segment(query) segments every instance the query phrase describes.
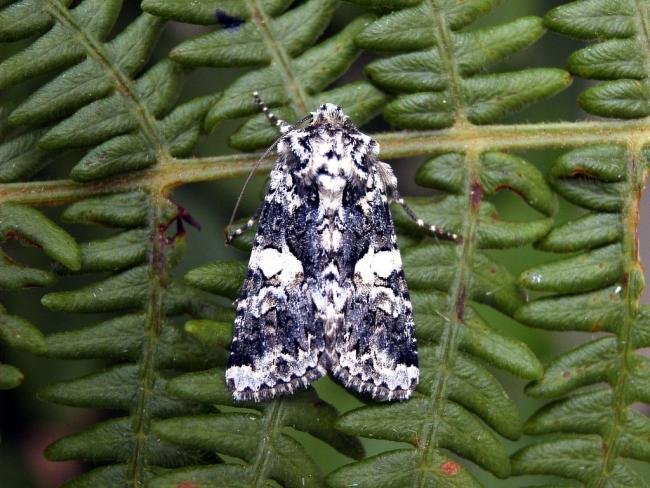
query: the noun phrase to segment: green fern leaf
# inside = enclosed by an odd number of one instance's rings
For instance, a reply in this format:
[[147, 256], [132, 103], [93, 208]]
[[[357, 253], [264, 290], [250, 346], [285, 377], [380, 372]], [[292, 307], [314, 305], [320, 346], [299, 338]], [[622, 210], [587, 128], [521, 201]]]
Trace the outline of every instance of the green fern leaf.
[[[82, 244], [82, 263], [91, 265], [80, 271], [119, 270], [115, 275], [81, 289], [47, 294], [42, 301], [47, 308], [73, 313], [142, 311], [135, 314], [131, 313], [75, 331], [54, 334], [47, 338], [48, 356], [73, 359], [102, 357], [127, 362], [101, 372], [52, 385], [41, 392], [42, 399], [71, 406], [109, 409], [129, 412], [129, 416], [100, 423], [85, 431], [58, 440], [46, 449], [46, 455], [53, 460], [79, 459], [116, 463], [116, 470], [100, 470], [72, 482], [69, 486], [83, 486], [86, 481], [116, 477], [126, 484], [142, 483], [156, 466], [175, 467], [207, 461], [211, 458], [197, 449], [184, 449], [162, 442], [148, 431], [151, 419], [203, 411], [200, 407], [170, 397], [165, 390], [170, 368], [188, 370], [214, 365], [225, 357], [225, 353], [207, 349], [165, 319], [181, 312], [217, 318], [223, 314], [218, 306], [211, 306], [193, 290], [163, 279], [161, 274], [176, 264], [182, 255], [184, 235], [176, 236], [172, 245], [152, 249], [150, 228], [153, 211], [155, 215], [155, 229], [157, 242], [164, 242], [165, 222], [173, 222], [178, 216], [178, 208], [166, 200], [161, 200], [153, 208], [150, 195], [140, 193], [96, 198], [79, 202], [69, 207], [64, 214], [65, 221], [126, 227], [131, 229], [102, 241]], [[99, 255], [104, 259], [98, 263], [94, 258]]]
[[[353, 120], [360, 124], [366, 121], [374, 115], [377, 110], [385, 104], [387, 96], [367, 82], [353, 82], [340, 87], [320, 93], [312, 97], [315, 107], [326, 102], [336, 104], [344, 108], [346, 114]], [[278, 136], [277, 129], [269, 126], [267, 118], [259, 115], [252, 118], [230, 137], [229, 141], [232, 146], [242, 150], [251, 150], [272, 143]], [[273, 110], [278, 116], [288, 120], [295, 118], [293, 110], [287, 107], [281, 107]], [[318, 55], [313, 57], [318, 60]], [[338, 48], [334, 46], [334, 51]]]
[[620, 220], [616, 214], [594, 213], [585, 215], [579, 218], [557, 226], [543, 239], [537, 243], [538, 248], [553, 252], [569, 252], [600, 247], [620, 240], [622, 231]]
[[[206, 25], [214, 24], [219, 22], [218, 14], [235, 19], [249, 20], [251, 16], [250, 3], [240, 0], [199, 0], [192, 3], [192, 8], [188, 8], [187, 3], [183, 0], [143, 0], [141, 8], [145, 11], [158, 16], [183, 22]], [[258, 3], [266, 14], [273, 16], [279, 15], [291, 4], [291, 0], [260, 0]]]
[[[78, 110], [75, 114], [56, 125], [45, 134], [39, 142], [40, 146], [50, 150], [74, 147], [82, 147], [96, 144], [113, 136], [134, 130], [138, 125], [138, 121], [129, 104], [133, 101], [124, 98], [121, 94], [116, 94], [94, 102]], [[175, 102], [179, 91], [182, 72], [179, 65], [169, 61], [164, 60], [152, 68], [136, 82], [134, 96], [144, 108], [154, 116], [160, 116], [168, 112]]]
[[602, 116], [626, 118], [646, 117], [650, 112], [646, 62], [643, 56], [645, 32], [641, 24], [647, 15], [644, 4], [628, 0], [614, 3], [603, 0], [593, 0], [572, 3], [555, 9], [548, 13], [546, 20], [548, 26], [565, 34], [590, 40], [610, 39], [575, 52], [569, 60], [568, 66], [571, 71], [581, 76], [602, 80], [611, 80], [599, 84], [584, 91], [578, 101], [586, 111]]
[[[25, 49], [6, 59], [0, 63], [0, 88], [5, 88], [58, 68], [68, 66], [82, 60], [85, 54], [84, 48], [78, 40], [71, 36], [66, 26], [56, 23], [53, 27]], [[101, 39], [107, 35], [117, 19], [121, 6], [121, 0], [86, 0], [66, 15], [66, 23], [70, 23], [92, 36]], [[54, 5], [61, 5], [61, 10], [65, 8], [57, 1]]]
[[566, 88], [570, 82], [567, 73], [561, 70], [541, 68], [509, 73], [482, 75], [475, 74], [488, 64], [498, 61], [536, 41], [544, 32], [540, 19], [532, 17], [518, 20], [508, 24], [467, 33], [456, 31], [489, 11], [498, 2], [485, 0], [456, 5], [450, 2], [423, 2], [418, 6], [392, 13], [375, 22], [357, 37], [358, 44], [366, 49], [400, 51], [419, 50], [369, 63], [366, 74], [378, 85], [395, 92], [407, 93], [388, 104], [384, 111], [385, 118], [395, 125], [408, 128], [437, 128], [451, 126], [458, 118], [480, 124], [490, 123]]
[[[553, 359], [548, 366], [543, 378], [530, 384], [526, 391], [531, 395], [557, 399], [536, 412], [526, 423], [526, 431], [533, 435], [555, 433], [565, 434], [526, 447], [513, 455], [513, 467], [516, 473], [547, 473], [574, 479], [588, 486], [647, 486], [647, 482], [624, 462], [623, 457], [649, 461], [650, 452], [643, 434], [650, 426], [647, 418], [632, 407], [633, 402], [648, 402], [646, 364], [648, 360], [634, 351], [647, 345], [647, 309], [638, 305], [643, 283], [635, 234], [638, 223], [638, 205], [647, 165], [641, 146], [630, 145], [598, 145], [569, 152], [560, 157], [551, 170], [552, 183], [558, 193], [590, 212], [578, 220], [570, 221], [555, 229], [540, 243], [540, 247], [558, 252], [575, 252], [579, 254], [527, 270], [520, 277], [520, 282], [529, 289], [555, 293], [523, 306], [517, 313], [518, 319], [532, 326], [561, 331], [569, 330], [604, 331], [606, 336], [589, 341]], [[552, 28], [571, 36], [602, 41], [574, 53], [568, 60], [569, 69], [580, 76], [607, 80], [584, 91], [578, 99], [584, 109], [598, 115], [627, 118], [648, 116], [646, 85], [648, 70], [641, 46], [647, 44], [647, 33], [642, 26], [649, 16], [644, 2], [585, 0], [556, 8], [547, 14], [546, 23]], [[576, 390], [599, 382], [605, 383], [586, 391]]]
[[313, 44], [323, 32], [332, 17], [336, 5], [335, 1], [326, 0], [322, 1], [311, 1], [276, 18], [268, 26], [269, 31], [268, 35], [254, 23], [247, 23], [234, 32], [227, 29], [212, 32], [180, 44], [170, 54], [171, 58], [181, 63], [202, 66], [206, 65], [218, 67], [267, 65], [274, 59], [266, 47], [265, 38], [271, 37], [288, 56], [294, 57], [302, 53], [306, 47]]
[[30, 131], [26, 131], [8, 140], [0, 145], [0, 182], [9, 182], [23, 180], [32, 176], [48, 164], [48, 160], [52, 157], [50, 153], [38, 147], [38, 142], [45, 133], [46, 129], [37, 129]]
[[[303, 93], [301, 105], [305, 107], [304, 111], [296, 105], [287, 108], [285, 104], [291, 100], [295, 100], [295, 95], [287, 91], [286, 73], [282, 73], [273, 66], [244, 75], [233, 83], [225, 90], [221, 99], [209, 112], [206, 119], [206, 126], [210, 128], [227, 118], [256, 114], [258, 110], [250, 94], [262, 84], [264, 88], [257, 91], [271, 107], [279, 107], [277, 114], [291, 120], [299, 119], [299, 112], [304, 113], [317, 104], [318, 98], [308, 98], [309, 94], [320, 92], [343, 73], [360, 53], [354, 44], [354, 36], [366, 26], [369, 20], [363, 17], [348, 25], [342, 32], [311, 49], [295, 60], [290, 74], [299, 91]], [[364, 83], [357, 83], [320, 94], [320, 99], [342, 104], [344, 110], [355, 116], [355, 122], [361, 123], [368, 119], [381, 105], [384, 100], [383, 96]], [[278, 134], [277, 129], [268, 127], [262, 114], [258, 114], [233, 135], [230, 141], [233, 146], [239, 149], [247, 150], [270, 145]], [[359, 93], [359, 89], [369, 92], [371, 105], [357, 106], [357, 110], [351, 110], [366, 93]], [[245, 145], [236, 146], [238, 138], [244, 141]], [[258, 137], [251, 139], [250, 135], [255, 133]], [[264, 124], [264, 130], [259, 130]]]
[[[9, 124], [14, 125], [33, 125], [61, 117], [90, 102], [106, 95], [114, 89], [114, 83], [105, 70], [95, 59], [90, 58], [68, 69], [35, 92], [9, 115]], [[130, 76], [137, 72], [146, 62], [150, 56], [162, 27], [162, 21], [152, 16], [144, 14], [106, 45], [106, 52], [109, 57], [126, 75]]]
[[[156, 163], [156, 148], [152, 146], [142, 132], [136, 132], [114, 137], [94, 147], [71, 169], [70, 176], [77, 181], [87, 181], [105, 178], [113, 175], [150, 167]], [[187, 155], [194, 147], [198, 141], [200, 134], [200, 122], [209, 108], [219, 96], [217, 95], [197, 98], [179, 106], [157, 124], [158, 133], [166, 141], [166, 145], [171, 155], [176, 157]]]
[[[205, 97], [190, 101], [169, 114], [176, 101], [185, 70], [179, 65], [166, 59], [153, 67], [134, 82], [130, 80], [148, 60], [163, 25], [162, 20], [144, 13], [111, 41], [103, 45], [93, 36], [93, 31], [73, 21], [62, 7], [52, 7], [57, 9], [67, 32], [78, 31], [92, 41], [85, 45], [87, 59], [66, 70], [39, 89], [10, 113], [7, 120], [10, 126], [19, 126], [41, 124], [74, 113], [52, 127], [20, 133], [0, 146], [0, 152], [8, 157], [0, 163], [0, 177], [7, 181], [26, 178], [37, 172], [52, 159], [52, 152], [73, 147], [96, 145], [71, 171], [71, 177], [81, 182], [153, 166], [164, 150], [174, 156], [186, 155], [197, 141], [201, 119], [215, 98]], [[49, 36], [49, 31], [29, 49]], [[166, 115], [162, 121], [155, 120]]]
[[[217, 6], [219, 11], [235, 17], [250, 18], [250, 22], [236, 30], [226, 29], [206, 34], [185, 42], [175, 48], [169, 56], [177, 62], [194, 66], [266, 66], [258, 70], [250, 71], [233, 82], [206, 115], [205, 126], [210, 129], [227, 119], [257, 114], [258, 110], [251, 96], [252, 91], [257, 91], [279, 116], [292, 120], [298, 119], [319, 103], [326, 101], [339, 104], [356, 123], [364, 123], [386, 102], [386, 96], [365, 82], [352, 83], [324, 93], [320, 92], [346, 71], [359, 54], [359, 50], [354, 44], [354, 38], [370, 21], [370, 17], [359, 17], [339, 33], [316, 46], [312, 47], [331, 19], [339, 2], [331, 0], [311, 0], [282, 14], [288, 3], [276, 1], [259, 4], [252, 1], [243, 2], [236, 8], [227, 4]], [[250, 150], [270, 145], [277, 136], [277, 129], [269, 126], [260, 114], [248, 121], [230, 137], [231, 146], [243, 150]], [[187, 17], [171, 6], [166, 14], [179, 20]], [[155, 11], [162, 9], [158, 2], [145, 2], [145, 7]]]
[[[533, 445], [515, 454], [514, 465], [519, 472], [540, 472], [557, 474], [591, 484], [606, 482], [613, 486], [645, 486], [639, 477], [619, 460], [620, 456], [648, 460], [648, 451], [636, 436], [642, 433], [648, 420], [630, 408], [634, 401], [647, 402], [645, 364], [648, 360], [633, 353], [637, 347], [645, 347], [645, 310], [637, 305], [639, 273], [632, 238], [620, 231], [629, 226], [635, 212], [637, 193], [633, 190], [635, 165], [645, 166], [645, 160], [635, 162], [632, 155], [621, 147], [597, 146], [587, 149], [579, 149], [563, 155], [551, 172], [562, 184], [556, 187], [564, 196], [594, 212], [575, 222], [569, 222], [550, 234], [543, 242], [552, 242], [550, 247], [560, 252], [583, 251], [578, 255], [527, 270], [520, 277], [520, 282], [529, 289], [559, 293], [525, 305], [515, 314], [519, 320], [532, 326], [558, 330], [605, 331], [612, 335], [589, 342], [558, 357], [549, 364], [543, 379], [530, 385], [526, 392], [532, 395], [552, 398], [569, 394], [565, 399], [556, 401], [533, 415], [526, 425], [526, 430], [533, 435], [560, 432], [591, 435], [570, 440], [550, 441]], [[615, 185], [619, 190], [615, 203], [606, 208], [615, 214], [602, 214], [603, 205], [588, 196], [595, 190], [592, 186]], [[572, 226], [584, 229], [579, 247], [574, 241], [570, 247], [563, 242]], [[557, 451], [573, 449], [565, 467], [556, 463]], [[589, 392], [574, 392], [577, 388], [593, 384], [602, 380], [609, 385]], [[609, 222], [608, 226], [595, 232], [585, 229], [585, 219], [589, 223], [601, 221]], [[578, 166], [591, 176], [589, 180], [576, 176]], [[572, 467], [581, 463], [590, 467], [579, 472]], [[536, 456], [536, 463], [530, 463], [530, 456]], [[621, 425], [613, 430], [612, 422]]]
[[[0, 41], [5, 42], [19, 40], [30, 36], [51, 26], [54, 20], [48, 12], [44, 2], [37, 0], [27, 0], [17, 1], [12, 3], [12, 0], [6, 0], [0, 3], [0, 8], [6, 4], [11, 4], [0, 10]], [[72, 0], [61, 0], [62, 5], [69, 6], [72, 2]]]
[[[14, 239], [24, 244], [35, 247], [54, 260], [72, 270], [78, 270], [80, 266], [80, 252], [75, 240], [66, 232], [37, 210], [21, 205], [3, 202], [0, 206], [0, 242]], [[39, 329], [30, 322], [18, 316], [9, 314], [5, 307], [0, 303], [0, 341], [15, 349], [43, 355], [46, 350], [45, 340]], [[56, 276], [49, 271], [24, 266], [16, 262], [0, 249], [0, 290], [14, 290], [36, 286], [48, 286], [56, 282]], [[16, 388], [23, 380], [23, 375], [18, 369], [10, 365], [0, 364], [0, 389]]]
[[[226, 351], [210, 350], [170, 322], [173, 315], [220, 318], [227, 312], [200, 293], [165, 277], [181, 258], [185, 233], [167, 237], [167, 228], [188, 215], [167, 199], [165, 188], [147, 192], [124, 193], [82, 200], [68, 207], [61, 217], [66, 222], [115, 227], [125, 229], [104, 239], [84, 243], [79, 247], [54, 234], [53, 225], [26, 206], [20, 216], [20, 230], [11, 227], [13, 221], [0, 218], [6, 231], [26, 236], [77, 274], [105, 271], [116, 273], [81, 289], [46, 294], [41, 301], [46, 307], [71, 313], [116, 312], [118, 317], [76, 331], [62, 332], [41, 340], [43, 352], [48, 343], [48, 356], [73, 359], [102, 358], [123, 362], [110, 369], [52, 385], [41, 392], [43, 399], [71, 406], [117, 410], [126, 414], [55, 442], [45, 452], [54, 460], [82, 459], [92, 462], [114, 463], [69, 482], [68, 487], [108, 483], [108, 486], [139, 485], [165, 467], [177, 467], [215, 459], [197, 449], [184, 449], [162, 442], [149, 431], [152, 418], [202, 412], [205, 408], [170, 397], [164, 388], [173, 369], [188, 371], [214, 366], [224, 360]], [[153, 165], [190, 151], [198, 138], [200, 123], [215, 97], [192, 100], [172, 111], [185, 69], [170, 60], [162, 60], [134, 81], [133, 78], [149, 58], [163, 21], [144, 13], [106, 45], [102, 42], [120, 11], [121, 2], [84, 2], [70, 12], [59, 2], [48, 2], [47, 11], [57, 20], [53, 27], [32, 44], [2, 63], [9, 85], [56, 68], [78, 63], [52, 79], [10, 113], [8, 123], [18, 128], [2, 148], [10, 157], [4, 175], [6, 180], [21, 179], [37, 172], [55, 150], [96, 145], [71, 171], [80, 180], [96, 179]], [[15, 317], [6, 315], [3, 308], [2, 321], [29, 339], [27, 324]], [[5, 204], [2, 211], [17, 213], [21, 207]], [[53, 125], [33, 130], [24, 127], [46, 122]], [[38, 59], [47, 50], [47, 63]], [[75, 261], [68, 255], [73, 244]], [[59, 266], [56, 271], [70, 273]]]

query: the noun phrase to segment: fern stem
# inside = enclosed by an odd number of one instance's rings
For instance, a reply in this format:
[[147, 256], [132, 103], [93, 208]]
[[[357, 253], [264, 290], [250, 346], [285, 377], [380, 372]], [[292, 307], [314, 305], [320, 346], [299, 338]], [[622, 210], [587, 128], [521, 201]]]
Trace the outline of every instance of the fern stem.
[[455, 113], [454, 119], [456, 124], [461, 126], [469, 124], [463, 108], [461, 85], [462, 79], [458, 67], [453, 58], [453, 49], [450, 37], [450, 33], [444, 18], [443, 10], [439, 7], [435, 6], [432, 0], [426, 2], [430, 12], [435, 33], [436, 47], [439, 53], [444, 66], [443, 70], [447, 73], [448, 85], [452, 95]]
[[164, 251], [165, 244], [164, 225], [162, 221], [162, 211], [166, 196], [161, 192], [156, 192], [150, 196], [151, 206], [151, 211], [149, 222], [151, 248], [149, 258], [149, 296], [144, 327], [145, 332], [140, 361], [139, 378], [139, 385], [135, 407], [131, 414], [133, 421], [134, 442], [133, 451], [127, 467], [127, 479], [128, 485], [134, 488], [139, 488], [144, 485], [145, 475], [144, 470], [148, 463], [146, 457], [146, 447], [151, 421], [151, 409], [149, 404], [155, 387], [156, 375], [156, 364], [155, 360], [157, 348], [164, 321], [163, 301], [164, 285], [166, 278], [166, 267]]
[[292, 68], [291, 59], [282, 45], [276, 41], [273, 33], [270, 28], [271, 22], [261, 6], [259, 0], [246, 0], [247, 5], [251, 15], [251, 19], [255, 24], [262, 38], [273, 61], [284, 81], [294, 110], [297, 114], [302, 115], [307, 114], [311, 105], [310, 98], [304, 90]]
[[[135, 172], [91, 183], [79, 183], [69, 180], [57, 180], [46, 182], [29, 182], [0, 184], [0, 203], [8, 201], [47, 206], [59, 205], [93, 196], [142, 190], [163, 189], [168, 190], [187, 183], [227, 179], [247, 175], [252, 167], [259, 159], [259, 154], [255, 156], [247, 155], [224, 156], [215, 158], [200, 158], [181, 160], [172, 158], [168, 164], [154, 167], [148, 170]], [[258, 172], [269, 171], [273, 165], [272, 161], [263, 161]]]
[[505, 151], [556, 148], [569, 148], [595, 144], [636, 142], [643, 144], [650, 142], [650, 118], [629, 121], [593, 121], [500, 125], [456, 125], [448, 129], [433, 131], [410, 131], [382, 133], [375, 136], [381, 146], [383, 158], [397, 158], [440, 154], [448, 152], [463, 152], [478, 145], [486, 151], [495, 150]]
[[269, 458], [269, 453], [273, 450], [269, 445], [277, 434], [281, 426], [283, 403], [283, 399], [275, 399], [266, 408], [264, 412], [264, 421], [262, 429], [262, 437], [258, 445], [256, 454], [252, 464], [254, 474], [251, 483], [251, 488], [263, 488], [267, 486]]
[[[462, 231], [463, 243], [457, 248], [457, 268], [450, 291], [447, 319], [437, 349], [434, 369], [439, 371], [432, 384], [430, 394], [431, 398], [430, 421], [424, 425], [420, 437], [424, 442], [422, 449], [422, 464], [432, 469], [437, 469], [432, 464], [435, 452], [438, 447], [437, 438], [437, 428], [444, 413], [449, 375], [453, 368], [460, 330], [464, 323], [464, 312], [471, 285], [472, 268], [476, 246], [476, 235], [479, 218], [479, 209], [482, 196], [478, 163], [482, 149], [474, 148], [465, 154], [466, 171], [463, 195], [466, 200], [466, 208]], [[423, 471], [419, 470], [414, 486], [421, 487], [427, 486]]]
[[[622, 243], [625, 275], [623, 281], [623, 310], [621, 327], [618, 333], [618, 362], [616, 383], [612, 393], [612, 422], [603, 438], [603, 448], [604, 456], [599, 475], [593, 484], [594, 488], [603, 488], [609, 485], [619, 454], [620, 439], [626, 423], [629, 406], [628, 391], [629, 381], [633, 367], [629, 360], [634, 351], [631, 334], [639, 311], [640, 298], [643, 290], [643, 270], [640, 262], [638, 236], [639, 216], [639, 208], [646, 176], [645, 161], [643, 154], [643, 145], [636, 141], [632, 141], [628, 148], [629, 153], [627, 177], [628, 184], [627, 195], [621, 216], [623, 233]], [[650, 31], [647, 13], [647, 8], [641, 0], [634, 0], [637, 13], [635, 16], [637, 35], [643, 47], [646, 74], [650, 74]]]
[[624, 430], [630, 402], [628, 394], [629, 381], [634, 367], [629, 360], [634, 354], [635, 345], [632, 340], [632, 331], [639, 311], [641, 295], [644, 287], [643, 270], [640, 262], [638, 237], [639, 215], [639, 208], [646, 177], [645, 159], [640, 146], [631, 147], [628, 168], [628, 186], [627, 195], [622, 214], [624, 266], [625, 273], [621, 292], [623, 296], [623, 310], [621, 327], [618, 333], [618, 351], [616, 384], [613, 389], [612, 398], [612, 422], [603, 438], [603, 447], [604, 457], [599, 475], [591, 486], [598, 488], [609, 486], [619, 454], [619, 444]]
[[100, 42], [92, 36], [87, 34], [78, 24], [67, 8], [55, 0], [47, 0], [47, 8], [53, 17], [77, 36], [78, 41], [84, 48], [89, 56], [95, 60], [104, 71], [113, 81], [116, 91], [122, 95], [131, 105], [142, 133], [155, 151], [159, 161], [163, 163], [172, 158], [164, 142], [164, 138], [158, 133], [155, 117], [149, 111], [140, 101], [132, 82], [128, 76], [122, 72], [120, 68], [113, 63]]
[[[382, 158], [391, 159], [433, 155], [448, 152], [464, 152], [470, 148], [481, 147], [486, 151], [493, 150], [509, 151], [554, 148], [561, 149], [606, 143], [644, 145], [650, 143], [650, 118], [629, 121], [567, 122], [513, 125], [463, 126], [437, 131], [392, 132], [378, 134], [373, 137], [381, 144]], [[180, 159], [171, 158], [167, 164], [144, 171], [134, 172], [93, 183], [80, 184], [69, 180], [57, 180], [46, 182], [25, 182], [0, 184], [0, 203], [9, 201], [37, 205], [57, 205], [82, 199], [94, 195], [131, 191], [156, 187], [161, 187], [169, 189], [189, 183], [227, 179], [247, 175], [252, 167], [261, 158], [259, 153], [211, 157]], [[262, 163], [258, 173], [270, 170], [273, 164], [270, 160]]]
[[648, 18], [646, 2], [642, 0], [635, 0], [635, 6], [638, 14], [635, 17], [637, 24], [637, 32], [642, 38], [643, 53], [645, 58], [645, 65], [646, 73], [650, 73], [650, 22]]

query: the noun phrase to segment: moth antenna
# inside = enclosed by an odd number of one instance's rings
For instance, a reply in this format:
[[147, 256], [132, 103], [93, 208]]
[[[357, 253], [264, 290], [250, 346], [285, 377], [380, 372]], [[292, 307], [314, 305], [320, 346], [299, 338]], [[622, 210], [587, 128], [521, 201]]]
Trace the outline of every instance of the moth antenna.
[[[236, 215], [245, 191], [254, 174], [261, 163], [277, 145], [280, 139], [279, 137], [264, 153], [252, 168], [247, 177], [239, 194], [234, 208], [230, 218], [229, 223], [227, 228], [231, 228], [236, 218]], [[278, 118], [271, 112], [268, 107], [262, 99], [256, 90], [253, 94], [255, 101], [260, 107], [270, 122], [279, 127], [280, 131], [284, 134], [292, 130], [293, 126]], [[305, 120], [312, 116], [310, 115], [304, 119]]]
[[[236, 215], [245, 191], [248, 185], [262, 161], [266, 159], [270, 153], [276, 146], [281, 138], [278, 138], [262, 155], [251, 169], [238, 196], [235, 206], [232, 213], [228, 224], [227, 229], [231, 228], [236, 218]], [[228, 240], [226, 244], [229, 244]]]
[[292, 126], [272, 113], [269, 108], [266, 104], [261, 98], [258, 92], [256, 91], [252, 93], [255, 101], [260, 107], [262, 111], [270, 122], [278, 127], [283, 134], [287, 133], [293, 129], [293, 126]]
[[[236, 218], [236, 215], [245, 191], [249, 183], [255, 174], [258, 168], [261, 163], [277, 145], [280, 139], [279, 137], [264, 153], [251, 169], [238, 196], [235, 206], [231, 215], [227, 229], [231, 228]], [[260, 107], [270, 122], [279, 127], [283, 134], [293, 129], [291, 125], [280, 119], [271, 112], [268, 107], [262, 99], [256, 90], [253, 95], [255, 101]], [[227, 239], [227, 245], [229, 242]]]

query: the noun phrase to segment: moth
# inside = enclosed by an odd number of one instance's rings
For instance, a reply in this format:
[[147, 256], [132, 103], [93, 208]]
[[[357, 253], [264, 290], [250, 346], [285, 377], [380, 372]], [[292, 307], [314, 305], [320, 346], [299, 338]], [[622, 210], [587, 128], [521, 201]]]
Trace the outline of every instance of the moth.
[[259, 401], [294, 392], [329, 372], [346, 387], [379, 400], [403, 400], [409, 398], [419, 379], [418, 361], [412, 309], [389, 206], [390, 200], [399, 204], [418, 225], [441, 237], [458, 241], [460, 236], [423, 222], [405, 203], [397, 189], [397, 180], [390, 166], [378, 159], [379, 146], [373, 139], [359, 131], [337, 105], [323, 104], [305, 119], [302, 126], [292, 126], [274, 116], [255, 92], [254, 97], [270, 121], [278, 126], [282, 135], [277, 142], [277, 159], [263, 203], [254, 216], [241, 228], [227, 235], [230, 241], [259, 222], [245, 279], [236, 307], [232, 345], [226, 375], [228, 387], [237, 401]]

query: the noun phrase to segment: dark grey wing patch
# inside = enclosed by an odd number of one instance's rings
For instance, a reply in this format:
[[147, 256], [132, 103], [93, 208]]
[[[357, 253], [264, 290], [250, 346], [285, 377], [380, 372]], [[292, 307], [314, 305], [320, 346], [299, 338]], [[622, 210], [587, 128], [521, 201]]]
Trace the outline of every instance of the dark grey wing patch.
[[[351, 290], [346, 307], [343, 327], [339, 330], [331, 354], [331, 368], [333, 375], [341, 380], [346, 386], [362, 393], [369, 393], [376, 399], [382, 400], [407, 399], [417, 384], [419, 375], [412, 309], [385, 191], [383, 175], [372, 169], [369, 176], [372, 180], [367, 188], [367, 192], [356, 200], [356, 225], [351, 222], [346, 231], [351, 233], [368, 232], [368, 237], [363, 246], [357, 248], [357, 255], [353, 257], [351, 276]], [[351, 207], [348, 211], [351, 216], [355, 211]]]
[[323, 330], [317, 327], [314, 318], [314, 306], [306, 283], [304, 266], [287, 244], [287, 222], [295, 222], [296, 217], [288, 215], [294, 189], [280, 161], [272, 174], [270, 187], [266, 198], [248, 267], [248, 271], [237, 306], [230, 357], [226, 374], [227, 383], [235, 399], [257, 401], [273, 397], [282, 393], [292, 393], [296, 388], [305, 386], [325, 373], [321, 358], [324, 348]]

